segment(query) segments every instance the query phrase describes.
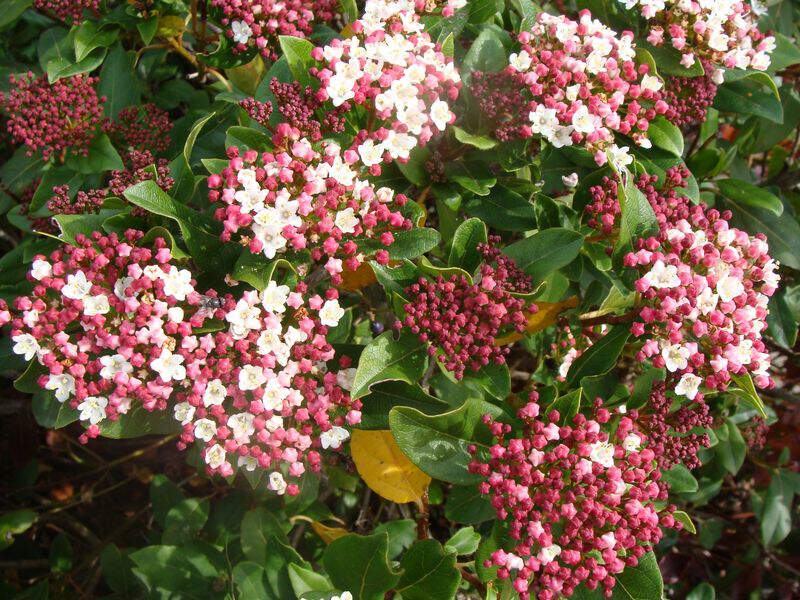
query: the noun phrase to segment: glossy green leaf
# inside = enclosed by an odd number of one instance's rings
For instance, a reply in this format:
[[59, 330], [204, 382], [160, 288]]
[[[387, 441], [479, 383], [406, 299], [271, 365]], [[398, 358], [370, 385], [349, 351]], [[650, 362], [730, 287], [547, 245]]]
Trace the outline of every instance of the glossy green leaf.
[[387, 381], [403, 381], [409, 384], [416, 383], [424, 372], [427, 365], [427, 356], [426, 345], [411, 333], [402, 333], [399, 339], [395, 340], [391, 332], [386, 332], [370, 342], [361, 354], [350, 395], [354, 398], [359, 398], [369, 393], [370, 387], [376, 383]]

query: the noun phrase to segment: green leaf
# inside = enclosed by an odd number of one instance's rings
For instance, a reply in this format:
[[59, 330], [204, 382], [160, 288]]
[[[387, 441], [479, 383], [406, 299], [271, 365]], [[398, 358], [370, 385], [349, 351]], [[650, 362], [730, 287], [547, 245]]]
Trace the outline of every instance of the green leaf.
[[153, 516], [157, 523], [164, 526], [167, 514], [171, 508], [184, 500], [184, 496], [176, 484], [163, 475], [156, 475], [151, 482], [150, 487], [150, 499], [153, 509]]
[[91, 52], [81, 61], [75, 62], [71, 59], [55, 59], [48, 62], [46, 69], [48, 80], [51, 84], [57, 80], [92, 71], [102, 63], [107, 53], [107, 48], [97, 48]]
[[480, 196], [488, 196], [497, 182], [497, 178], [493, 174], [485, 165], [478, 163], [469, 163], [455, 162], [447, 166], [446, 170], [446, 174], [449, 180], [457, 184], [466, 190]]
[[0, 13], [0, 30], [2, 30], [13, 24], [32, 4], [32, 0], [8, 0]]
[[475, 381], [479, 385], [491, 396], [499, 400], [504, 400], [509, 396], [511, 389], [510, 373], [507, 366], [494, 363], [490, 363], [476, 372], [466, 371], [465, 381]]
[[446, 553], [439, 542], [433, 539], [426, 539], [417, 542], [406, 552], [401, 561], [402, 574], [396, 590], [407, 600], [450, 600], [455, 597], [456, 592], [461, 576], [455, 565], [456, 557], [453, 553]]
[[126, 51], [119, 42], [111, 50], [107, 56], [100, 73], [100, 79], [98, 85], [98, 94], [107, 98], [104, 108], [105, 117], [116, 118], [122, 108], [139, 104], [141, 93], [141, 84], [136, 75], [134, 67], [135, 53], [131, 51]]
[[739, 205], [745, 205], [773, 212], [776, 216], [780, 216], [783, 212], [783, 205], [780, 199], [765, 189], [742, 180], [736, 179], [724, 179], [716, 181], [722, 195]]
[[23, 533], [29, 529], [36, 521], [38, 516], [35, 511], [28, 509], [20, 509], [3, 514], [0, 518], [0, 550], [4, 550], [12, 545], [14, 540], [14, 535]]
[[445, 544], [445, 550], [460, 555], [470, 555], [476, 551], [480, 542], [481, 536], [470, 526], [458, 530]]
[[191, 128], [184, 144], [183, 155], [187, 165], [191, 165], [191, 157], [195, 142], [205, 124], [216, 115], [212, 112], [196, 121]]
[[362, 398], [362, 419], [358, 427], [366, 429], [389, 429], [388, 415], [390, 410], [395, 406], [408, 406], [416, 409], [426, 414], [439, 414], [452, 408], [449, 404], [428, 394], [417, 384], [410, 384], [403, 381], [389, 381], [373, 385], [369, 394]]
[[102, 575], [104, 580], [111, 590], [115, 592], [124, 598], [128, 598], [135, 597], [136, 593], [141, 591], [136, 580], [131, 571], [133, 564], [129, 557], [125, 554], [114, 544], [111, 543], [104, 547], [100, 554], [100, 563]]
[[299, 565], [293, 563], [288, 565], [288, 572], [293, 591], [299, 599], [309, 592], [318, 591], [322, 592], [330, 590], [334, 587], [329, 580], [323, 575], [314, 572], [313, 570], [305, 568]]
[[796, 43], [781, 33], [774, 33], [776, 47], [770, 55], [770, 64], [769, 71], [774, 72], [781, 71], [793, 65], [800, 63], [800, 48], [797, 47]]
[[273, 538], [285, 543], [288, 541], [276, 516], [261, 506], [246, 513], [242, 520], [241, 529], [241, 546], [246, 557], [258, 564], [265, 564], [269, 555], [273, 550], [270, 544]]
[[488, 402], [470, 398], [460, 407], [447, 413], [431, 416], [409, 407], [393, 407], [389, 414], [389, 422], [392, 433], [403, 453], [422, 470], [434, 478], [461, 485], [466, 485], [478, 482], [481, 478], [475, 474], [468, 473], [467, 466], [472, 457], [467, 449], [470, 444], [486, 447], [490, 439], [488, 431], [482, 421], [484, 413], [496, 417], [503, 414], [502, 409]]
[[767, 417], [764, 404], [757, 392], [749, 372], [745, 372], [742, 376], [732, 373], [730, 374], [732, 381], [736, 384], [737, 388], [729, 390], [746, 400], [749, 404], [755, 408], [763, 418]]
[[136, 406], [129, 413], [121, 415], [115, 421], [105, 420], [100, 424], [100, 434], [104, 437], [115, 439], [127, 439], [151, 435], [164, 435], [177, 432], [180, 428], [173, 416], [167, 412], [157, 412], [147, 411], [143, 406]]
[[700, 488], [697, 480], [687, 468], [681, 464], [676, 464], [668, 470], [662, 472], [663, 478], [669, 486], [672, 493], [694, 493]]
[[800, 226], [795, 218], [784, 216], [778, 217], [773, 212], [752, 206], [739, 203], [729, 199], [725, 202], [733, 209], [732, 225], [749, 232], [754, 233], [762, 232], [767, 236], [771, 256], [778, 260], [784, 265], [793, 269], [800, 270]]
[[644, 237], [650, 232], [657, 228], [657, 220], [650, 202], [637, 187], [631, 175], [627, 175], [625, 186], [618, 186], [621, 212], [618, 252], [626, 251], [630, 249], [637, 239]]
[[164, 524], [164, 532], [162, 536], [162, 543], [177, 545], [189, 542], [196, 537], [207, 521], [209, 512], [209, 503], [208, 499], [189, 498], [181, 501], [168, 510]]
[[[636, 567], [626, 567], [621, 573], [616, 576], [616, 583], [610, 600], [662, 600], [664, 591], [663, 581], [654, 552], [650, 551], [642, 557]], [[604, 598], [603, 592], [596, 590], [592, 591], [583, 586], [577, 588], [572, 598], [576, 600], [600, 600]]]
[[97, 174], [112, 170], [120, 170], [124, 169], [124, 165], [120, 156], [114, 147], [106, 134], [101, 134], [93, 139], [89, 146], [87, 156], [72, 156], [67, 159], [66, 165], [73, 170], [83, 174]]
[[503, 252], [515, 261], [517, 266], [533, 278], [535, 282], [540, 282], [548, 275], [572, 262], [578, 255], [583, 244], [583, 237], [580, 233], [562, 228], [553, 228], [538, 232], [505, 248]]
[[476, 71], [489, 72], [494, 72], [499, 71], [506, 67], [508, 63], [506, 53], [502, 39], [496, 30], [490, 27], [485, 27], [471, 45], [469, 50], [465, 56], [462, 65], [462, 74], [468, 74]]
[[715, 458], [725, 470], [734, 475], [738, 472], [742, 465], [746, 456], [747, 448], [746, 444], [736, 424], [727, 418], [721, 428], [715, 430], [719, 442], [713, 448]]
[[525, 231], [534, 229], [537, 223], [536, 212], [533, 204], [520, 194], [502, 185], [496, 185], [488, 196], [472, 198], [466, 205], [465, 209], [468, 214], [478, 217], [494, 228], [506, 231]]
[[651, 121], [647, 132], [647, 136], [655, 146], [663, 149], [678, 157], [683, 154], [684, 146], [684, 141], [683, 136], [679, 128], [667, 120], [662, 116], [658, 116], [655, 120]]
[[692, 534], [696, 534], [696, 528], [690, 516], [684, 511], [676, 510], [673, 514], [676, 521], [680, 522], [683, 526], [683, 530], [688, 532]]
[[390, 567], [387, 556], [388, 534], [364, 536], [350, 534], [334, 540], [326, 549], [323, 555], [323, 563], [328, 574], [338, 589], [350, 591], [355, 600], [382, 600], [386, 592], [395, 587], [400, 578], [399, 574]]
[[687, 596], [685, 600], [715, 600], [716, 596], [715, 590], [713, 586], [707, 582], [703, 582], [695, 587]]
[[696, 61], [691, 67], [687, 68], [680, 64], [681, 57], [681, 53], [673, 48], [666, 45], [660, 46], [656, 46], [640, 40], [637, 45], [647, 50], [651, 55], [655, 61], [661, 74], [679, 77], [696, 77], [704, 74], [704, 70], [700, 61]]
[[154, 597], [179, 597], [221, 599], [225, 597], [225, 591], [215, 591], [214, 583], [227, 569], [226, 561], [220, 552], [211, 545], [198, 541], [194, 541], [186, 545], [178, 546], [163, 545], [146, 547], [131, 553], [130, 557], [135, 564], [134, 573]]
[[459, 267], [470, 273], [474, 272], [475, 270], [482, 261], [482, 256], [477, 248], [478, 244], [487, 243], [487, 234], [486, 225], [480, 220], [476, 218], [471, 218], [461, 223], [454, 233], [451, 248], [448, 259], [448, 265]]
[[305, 39], [291, 36], [279, 36], [279, 41], [283, 54], [287, 60], [289, 68], [296, 79], [303, 85], [311, 85], [313, 80], [309, 73], [309, 68], [314, 65], [314, 61], [311, 56], [314, 46], [310, 41]]
[[579, 388], [555, 399], [546, 409], [545, 414], [553, 410], [559, 411], [559, 424], [566, 425], [571, 423], [573, 418], [577, 415], [581, 404], [582, 388]]
[[591, 346], [572, 363], [567, 374], [567, 381], [571, 386], [586, 376], [602, 374], [611, 369], [615, 364], [630, 335], [630, 329], [626, 324], [614, 325], [603, 337]]
[[76, 410], [70, 407], [68, 403], [59, 403], [52, 394], [48, 392], [40, 392], [33, 395], [31, 409], [35, 419], [40, 426], [49, 429], [60, 429], [78, 420], [78, 414]]
[[252, 128], [239, 126], [232, 126], [227, 130], [225, 143], [226, 147], [238, 147], [241, 149], [252, 149], [261, 152], [271, 147], [270, 137], [265, 133]]
[[118, 33], [118, 29], [103, 29], [97, 25], [94, 21], [87, 20], [80, 25], [75, 32], [74, 37], [74, 47], [75, 57], [77, 61], [81, 61], [95, 49], [108, 47], [116, 40]]
[[794, 494], [798, 491], [789, 476], [788, 472], [783, 469], [774, 474], [764, 497], [763, 503], [757, 513], [760, 525], [761, 539], [765, 546], [774, 546], [784, 540], [792, 532], [792, 503]]
[[472, 134], [457, 126], [452, 126], [452, 130], [456, 139], [463, 144], [464, 144], [483, 150], [488, 150], [494, 148], [498, 143], [496, 140], [487, 136]]
[[403, 381], [409, 384], [416, 383], [424, 373], [428, 363], [426, 345], [414, 335], [409, 333], [402, 333], [399, 339], [395, 340], [391, 332], [386, 332], [371, 341], [361, 353], [351, 392], [351, 398], [359, 398], [367, 394], [373, 384], [386, 381]]
[[770, 298], [769, 305], [769, 311], [767, 316], [768, 332], [778, 345], [788, 350], [792, 349], [796, 343], [798, 331], [798, 324], [794, 314], [787, 301], [787, 294], [785, 288], [781, 288]]
[[240, 600], [277, 600], [272, 591], [269, 584], [266, 572], [262, 566], [250, 561], [240, 561], [234, 567], [232, 573], [232, 577], [237, 587], [238, 593], [237, 598]]
[[471, 524], [478, 524], [492, 519], [497, 515], [489, 499], [481, 494], [477, 486], [453, 486], [449, 491], [445, 505], [445, 515], [448, 520], [458, 523]]
[[386, 533], [388, 536], [388, 542], [387, 555], [390, 560], [394, 560], [414, 543], [417, 538], [417, 523], [412, 519], [401, 519], [385, 522], [380, 524], [374, 528], [373, 534], [381, 534]]
[[294, 271], [294, 266], [288, 261], [284, 259], [276, 259], [270, 260], [260, 254], [254, 254], [245, 248], [234, 266], [231, 275], [233, 279], [246, 282], [259, 291], [263, 291], [268, 285], [273, 278], [276, 270], [281, 269], [290, 271]]
[[[733, 81], [729, 80], [719, 87], [713, 106], [719, 111], [745, 115], [755, 115], [779, 123], [783, 120], [783, 109], [779, 98], [773, 89], [764, 90], [764, 86], [766, 82], [758, 78], [750, 76], [743, 79]], [[732, 71], [727, 71], [726, 76]]]

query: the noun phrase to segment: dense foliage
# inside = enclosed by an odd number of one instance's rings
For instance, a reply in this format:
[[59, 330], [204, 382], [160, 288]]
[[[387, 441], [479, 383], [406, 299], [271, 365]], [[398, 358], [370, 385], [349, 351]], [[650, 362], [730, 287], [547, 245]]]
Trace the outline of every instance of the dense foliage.
[[186, 598], [348, 600], [538, 599], [787, 598], [800, 595], [800, 540], [796, 529], [800, 474], [797, 329], [800, 316], [800, 54], [797, 6], [790, 0], [446, 0], [6, 0], [1, 7], [0, 320], [4, 379], [0, 589], [6, 598]]

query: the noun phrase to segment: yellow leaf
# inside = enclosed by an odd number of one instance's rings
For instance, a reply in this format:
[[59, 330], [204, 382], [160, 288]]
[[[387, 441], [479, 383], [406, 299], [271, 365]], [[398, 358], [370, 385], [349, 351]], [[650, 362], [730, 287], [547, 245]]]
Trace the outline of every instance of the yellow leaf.
[[368, 486], [379, 495], [394, 502], [401, 503], [417, 501], [421, 499], [431, 480], [429, 476], [416, 467], [401, 451], [389, 430], [361, 430], [357, 429], [352, 432], [350, 447], [352, 456], [359, 474]]
[[225, 70], [225, 73], [230, 81], [234, 83], [238, 88], [251, 95], [255, 95], [256, 91], [265, 71], [265, 65], [260, 55], [256, 55], [252, 61], [246, 64], [231, 68]]
[[577, 296], [573, 296], [563, 301], [555, 303], [541, 302], [536, 302], [537, 312], [533, 313], [526, 313], [528, 323], [526, 327], [525, 333], [521, 333], [515, 332], [495, 340], [494, 344], [497, 346], [507, 345], [521, 339], [526, 335], [529, 335], [545, 329], [556, 322], [559, 315], [563, 312], [571, 308], [578, 306], [578, 300]]
[[330, 527], [323, 524], [318, 521], [314, 520], [311, 523], [311, 527], [326, 544], [329, 544], [335, 540], [348, 534], [349, 533], [346, 529], [339, 527]]
[[185, 19], [177, 15], [165, 15], [158, 18], [157, 35], [160, 37], [168, 38], [180, 36], [184, 32], [185, 26]]
[[371, 266], [365, 262], [354, 271], [346, 270], [342, 272], [342, 282], [338, 288], [348, 291], [355, 291], [377, 282], [374, 272]]

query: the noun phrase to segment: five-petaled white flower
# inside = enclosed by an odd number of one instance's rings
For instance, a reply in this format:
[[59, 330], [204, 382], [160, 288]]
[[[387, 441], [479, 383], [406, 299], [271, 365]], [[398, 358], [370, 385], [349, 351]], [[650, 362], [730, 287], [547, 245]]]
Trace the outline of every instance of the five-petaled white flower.
[[25, 333], [11, 337], [14, 344], [12, 351], [16, 354], [23, 355], [25, 360], [30, 360], [40, 351], [40, 346], [37, 340], [30, 334]]
[[334, 449], [338, 449], [344, 441], [346, 441], [350, 436], [349, 432], [344, 428], [337, 426], [333, 426], [327, 431], [323, 432], [320, 436], [320, 441], [323, 448], [326, 449], [330, 448]]
[[164, 382], [179, 381], [186, 379], [186, 371], [183, 365], [184, 357], [179, 354], [174, 354], [167, 348], [163, 348], [160, 356], [151, 362], [151, 366], [159, 375]]
[[340, 306], [337, 299], [331, 299], [326, 301], [319, 311], [320, 322], [324, 325], [330, 327], [335, 327], [339, 322], [345, 312]]
[[91, 396], [85, 398], [83, 402], [78, 405], [79, 416], [80, 420], [87, 421], [94, 426], [104, 420], [106, 415], [105, 410], [108, 404], [108, 399], [104, 397]]

